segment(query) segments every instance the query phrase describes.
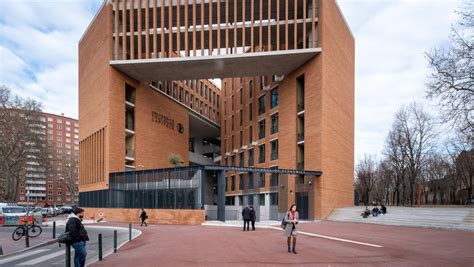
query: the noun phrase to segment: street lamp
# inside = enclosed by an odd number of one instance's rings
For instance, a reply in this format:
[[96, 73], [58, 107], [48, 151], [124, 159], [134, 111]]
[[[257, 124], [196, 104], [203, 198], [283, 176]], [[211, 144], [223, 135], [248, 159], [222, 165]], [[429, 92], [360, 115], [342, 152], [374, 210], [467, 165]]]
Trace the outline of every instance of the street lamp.
[[26, 247], [29, 247], [29, 237], [28, 230], [29, 220], [28, 222], [29, 214], [29, 196], [30, 198], [29, 186], [27, 186], [26, 189], [27, 202], [26, 213], [26, 224], [25, 231], [26, 231], [25, 235], [25, 239]]

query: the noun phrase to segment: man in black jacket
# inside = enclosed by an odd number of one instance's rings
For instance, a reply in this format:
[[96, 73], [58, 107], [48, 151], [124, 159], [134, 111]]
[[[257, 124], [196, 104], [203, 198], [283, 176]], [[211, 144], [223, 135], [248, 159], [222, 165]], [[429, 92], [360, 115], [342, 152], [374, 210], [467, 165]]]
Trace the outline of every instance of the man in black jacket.
[[247, 226], [247, 231], [249, 231], [249, 225], [251, 218], [251, 211], [248, 205], [242, 210], [242, 216], [244, 220], [244, 226], [243, 230], [245, 231]]
[[90, 241], [89, 240], [87, 232], [82, 223], [82, 219], [84, 215], [84, 210], [81, 208], [75, 208], [72, 213], [68, 216], [68, 220], [66, 226], [66, 232], [68, 232], [72, 240], [69, 244], [75, 249], [74, 263], [75, 267], [84, 267], [85, 265], [87, 252], [86, 251], [86, 241]]

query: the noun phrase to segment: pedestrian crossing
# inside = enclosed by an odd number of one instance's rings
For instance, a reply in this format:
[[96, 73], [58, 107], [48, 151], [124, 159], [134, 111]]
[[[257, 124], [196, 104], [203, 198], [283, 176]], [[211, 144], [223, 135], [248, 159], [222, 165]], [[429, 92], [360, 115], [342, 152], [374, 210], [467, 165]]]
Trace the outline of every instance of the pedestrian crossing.
[[[55, 244], [55, 248], [49, 248], [37, 249], [18, 255], [8, 257], [0, 259], [0, 267], [33, 266], [37, 267], [48, 266], [65, 266], [65, 247], [59, 247]], [[75, 250], [71, 249], [71, 260], [73, 260]]]

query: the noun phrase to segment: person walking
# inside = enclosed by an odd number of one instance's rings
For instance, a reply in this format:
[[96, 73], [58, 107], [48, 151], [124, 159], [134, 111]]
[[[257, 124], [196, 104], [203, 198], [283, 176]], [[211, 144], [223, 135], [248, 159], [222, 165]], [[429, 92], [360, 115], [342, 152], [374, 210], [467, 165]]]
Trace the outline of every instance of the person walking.
[[[288, 253], [292, 253], [297, 254], [296, 249], [295, 251], [296, 243], [296, 237], [298, 233], [298, 229], [299, 215], [297, 208], [295, 204], [294, 204], [292, 205], [291, 205], [289, 210], [286, 212], [285, 217], [286, 226], [285, 229], [284, 234], [287, 238]], [[293, 246], [292, 251], [290, 246], [291, 242], [291, 238], [293, 235]]]
[[138, 218], [141, 218], [141, 225], [142, 227], [144, 223], [146, 227], [147, 226], [146, 219], [148, 219], [147, 213], [145, 212], [143, 208], [142, 207], [140, 217]]
[[66, 225], [66, 232], [70, 232], [68, 233], [72, 240], [68, 243], [75, 249], [74, 260], [74, 267], [84, 267], [85, 265], [87, 253], [86, 250], [86, 241], [90, 241], [89, 240], [88, 234], [82, 222], [84, 214], [84, 210], [81, 208], [75, 208], [71, 214], [68, 217]]
[[255, 226], [256, 214], [254, 209], [253, 206], [250, 206], [250, 218], [252, 227], [252, 231], [255, 231]]
[[243, 230], [245, 231], [247, 227], [247, 231], [249, 231], [249, 225], [251, 218], [251, 211], [249, 207], [249, 205], [247, 205], [242, 211], [242, 215], [244, 222], [244, 226]]

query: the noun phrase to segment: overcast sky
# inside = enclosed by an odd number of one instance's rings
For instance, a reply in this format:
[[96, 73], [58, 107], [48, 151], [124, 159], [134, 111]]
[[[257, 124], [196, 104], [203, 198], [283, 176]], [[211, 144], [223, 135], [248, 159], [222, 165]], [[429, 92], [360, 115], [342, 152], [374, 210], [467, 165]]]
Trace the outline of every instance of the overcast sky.
[[[406, 1], [384, 0], [337, 0], [355, 38], [356, 46], [356, 105], [355, 138], [356, 160], [366, 153], [380, 154], [394, 114], [401, 106], [415, 101], [423, 103], [430, 111], [437, 108], [424, 99], [425, 82], [429, 71], [423, 52], [446, 45], [450, 31], [450, 25], [458, 19], [454, 11], [461, 6], [461, 0], [412, 0]], [[45, 111], [77, 118], [78, 108], [77, 90], [78, 82], [77, 43], [102, 3], [102, 0], [0, 0], [0, 84], [10, 87], [15, 93], [41, 100]]]

